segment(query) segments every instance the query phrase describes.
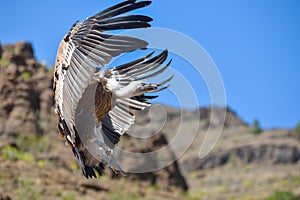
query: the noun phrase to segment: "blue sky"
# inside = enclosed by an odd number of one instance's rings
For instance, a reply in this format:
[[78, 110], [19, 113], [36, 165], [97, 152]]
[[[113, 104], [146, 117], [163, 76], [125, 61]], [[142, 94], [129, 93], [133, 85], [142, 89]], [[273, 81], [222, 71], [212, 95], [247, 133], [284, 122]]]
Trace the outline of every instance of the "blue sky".
[[[227, 103], [234, 110], [248, 123], [252, 123], [254, 118], [258, 118], [264, 128], [287, 127], [294, 127], [300, 120], [300, 110], [299, 106], [300, 96], [300, 1], [294, 0], [254, 0], [250, 1], [234, 0], [221, 1], [217, 0], [188, 0], [184, 1], [164, 0], [153, 0], [152, 6], [139, 11], [153, 18], [152, 26], [172, 29], [182, 33], [196, 40], [209, 54], [217, 66], [222, 77], [226, 91]], [[39, 61], [46, 61], [49, 66], [54, 64], [57, 46], [60, 40], [75, 20], [82, 20], [115, 3], [120, 2], [115, 0], [89, 0], [85, 1], [73, 0], [63, 0], [41, 1], [33, 0], [23, 1], [11, 0], [2, 2], [0, 16], [1, 21], [0, 32], [0, 39], [3, 44], [24, 40], [31, 42], [34, 46], [35, 54]], [[191, 81], [195, 86], [200, 105], [210, 105], [210, 100], [205, 86], [197, 86], [195, 82]], [[168, 97], [163, 95], [161, 102], [168, 102]], [[185, 63], [178, 60], [178, 63], [172, 62], [174, 66]], [[186, 71], [187, 75], [193, 71]]]

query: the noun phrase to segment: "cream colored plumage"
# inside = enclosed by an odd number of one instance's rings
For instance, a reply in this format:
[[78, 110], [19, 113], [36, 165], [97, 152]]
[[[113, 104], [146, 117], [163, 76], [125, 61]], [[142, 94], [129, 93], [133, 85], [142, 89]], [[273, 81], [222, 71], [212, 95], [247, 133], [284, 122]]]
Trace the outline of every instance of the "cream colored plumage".
[[106, 164], [117, 173], [122, 171], [113, 158], [113, 146], [118, 142], [121, 135], [125, 133], [134, 122], [134, 115], [129, 111], [133, 109], [140, 110], [152, 105], [146, 101], [157, 96], [146, 96], [144, 93], [157, 92], [166, 88], [165, 84], [169, 82], [172, 77], [160, 83], [151, 84], [144, 81], [167, 70], [170, 62], [163, 66], [162, 65], [167, 59], [168, 53], [167, 49], [155, 57], [152, 53], [144, 57], [117, 67], [105, 70], [102, 69], [112, 58], [124, 53], [147, 48], [147, 42], [139, 39], [126, 36], [109, 34], [104, 32], [111, 30], [142, 28], [150, 27], [151, 18], [143, 15], [121, 15], [130, 11], [147, 6], [152, 2], [150, 1], [141, 1], [127, 0], [109, 8], [91, 17], [80, 23], [76, 22], [62, 40], [59, 46], [56, 59], [53, 88], [55, 95], [55, 111], [59, 118], [58, 127], [59, 131], [71, 148], [86, 178], [96, 177], [94, 169], [101, 175]]

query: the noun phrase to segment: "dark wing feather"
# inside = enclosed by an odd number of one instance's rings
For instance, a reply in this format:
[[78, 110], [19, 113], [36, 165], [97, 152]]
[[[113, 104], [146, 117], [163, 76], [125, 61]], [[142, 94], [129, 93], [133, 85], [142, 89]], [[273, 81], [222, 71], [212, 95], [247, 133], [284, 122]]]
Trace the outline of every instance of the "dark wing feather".
[[115, 144], [119, 143], [120, 137], [120, 136], [124, 134], [131, 126], [134, 122], [135, 121], [135, 117], [131, 112], [130, 110], [133, 109], [141, 110], [145, 108], [150, 106], [151, 104], [144, 102], [135, 101], [135, 100], [128, 98], [124, 99], [118, 99], [116, 100], [116, 104], [113, 109], [109, 111], [109, 112], [105, 117], [102, 122], [102, 127], [105, 138], [107, 139], [106, 144], [113, 148]]
[[105, 10], [90, 18], [87, 19], [90, 20], [105, 20], [105, 19], [114, 17], [125, 13], [130, 11], [135, 10], [140, 8], [145, 7], [151, 4], [151, 0], [147, 1], [143, 1], [137, 2], [134, 0], [129, 0], [122, 3], [120, 3], [110, 8]]
[[[158, 96], [149, 95], [145, 95], [143, 92], [142, 94], [134, 96], [130, 98], [121, 99], [117, 99], [114, 107], [109, 112], [102, 122], [102, 126], [104, 134], [107, 140], [107, 144], [112, 147], [119, 141], [121, 135], [125, 133], [130, 127], [134, 123], [135, 117], [131, 112], [131, 110], [142, 110], [152, 105], [146, 101], [156, 98]], [[119, 82], [119, 84], [123, 87], [127, 86], [131, 81], [142, 80], [149, 77], [152, 77], [163, 72], [170, 65], [170, 61], [166, 66], [161, 67], [166, 60], [168, 55], [168, 51], [166, 50], [160, 54], [151, 58], [154, 52], [151, 53], [141, 58], [131, 62], [113, 68], [108, 71], [107, 74]], [[152, 90], [148, 90], [144, 93], [151, 92], [156, 92], [167, 88], [169, 86], [164, 86], [173, 78], [171, 77], [161, 82], [151, 85], [150, 83], [149, 86], [155, 88]]]
[[[142, 80], [146, 79], [151, 78], [161, 73], [167, 69], [171, 63], [171, 59], [166, 65], [162, 67], [162, 65], [166, 60], [168, 56], [168, 50], [164, 50], [163, 52], [156, 56], [152, 58], [149, 58], [155, 53], [153, 52], [146, 56], [142, 58], [136, 60], [129, 63], [114, 67], [115, 68], [111, 69], [111, 74], [115, 74], [115, 79], [117, 80], [124, 86], [128, 85], [132, 80]], [[159, 86], [161, 86], [166, 83], [170, 81], [172, 79], [166, 79], [169, 81], [165, 81], [161, 82], [164, 84], [159, 84]]]

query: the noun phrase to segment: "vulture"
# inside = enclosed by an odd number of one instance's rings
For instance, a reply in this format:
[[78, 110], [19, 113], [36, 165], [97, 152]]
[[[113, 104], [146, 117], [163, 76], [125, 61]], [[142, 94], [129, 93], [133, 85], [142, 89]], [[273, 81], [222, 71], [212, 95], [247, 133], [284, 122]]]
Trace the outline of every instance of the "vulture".
[[137, 50], [146, 50], [148, 43], [142, 39], [116, 34], [116, 31], [126, 29], [137, 29], [150, 27], [151, 17], [135, 14], [128, 14], [128, 12], [145, 7], [151, 4], [151, 0], [138, 1], [134, 0], [127, 0], [110, 7], [81, 22], [76, 21], [60, 42], [57, 53], [54, 74], [54, 80], [53, 84], [55, 111], [58, 117], [58, 130], [68, 146], [70, 146], [83, 174], [87, 178], [97, 177], [97, 173], [101, 176], [107, 166], [116, 174], [125, 174], [114, 158], [113, 151], [121, 136], [128, 130], [135, 120], [132, 110], [142, 110], [151, 105], [148, 101], [157, 97], [154, 93], [168, 88], [171, 77], [158, 83], [146, 82], [152, 78], [162, 73], [169, 67], [172, 60], [168, 61], [168, 51], [164, 50], [159, 53], [153, 52], [144, 56], [118, 66], [107, 67], [112, 58]]

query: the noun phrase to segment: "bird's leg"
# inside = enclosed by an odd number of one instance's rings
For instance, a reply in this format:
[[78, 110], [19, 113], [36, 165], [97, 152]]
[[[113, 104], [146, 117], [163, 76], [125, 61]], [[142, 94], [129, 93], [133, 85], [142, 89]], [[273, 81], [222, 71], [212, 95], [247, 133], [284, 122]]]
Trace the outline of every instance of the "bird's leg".
[[132, 97], [135, 92], [136, 94], [136, 91], [139, 86], [142, 82], [140, 81], [134, 81], [130, 82], [127, 86], [118, 88], [119, 89], [112, 90], [112, 93], [118, 98], [128, 98]]
[[152, 84], [144, 82], [142, 83], [137, 87], [137, 91], [135, 92], [139, 93], [143, 93], [143, 94], [147, 92], [155, 91], [157, 88], [158, 87], [154, 84]]
[[104, 161], [115, 174], [121, 173], [124, 174], [123, 170], [121, 168], [114, 159], [113, 156], [113, 149], [109, 147], [109, 146], [102, 142], [100, 142], [100, 145], [99, 149], [101, 152], [104, 159]]
[[119, 166], [115, 160], [111, 159], [110, 159], [108, 164], [109, 166], [115, 174], [117, 174], [122, 173], [120, 174], [125, 175], [124, 171], [122, 170], [120, 166]]

